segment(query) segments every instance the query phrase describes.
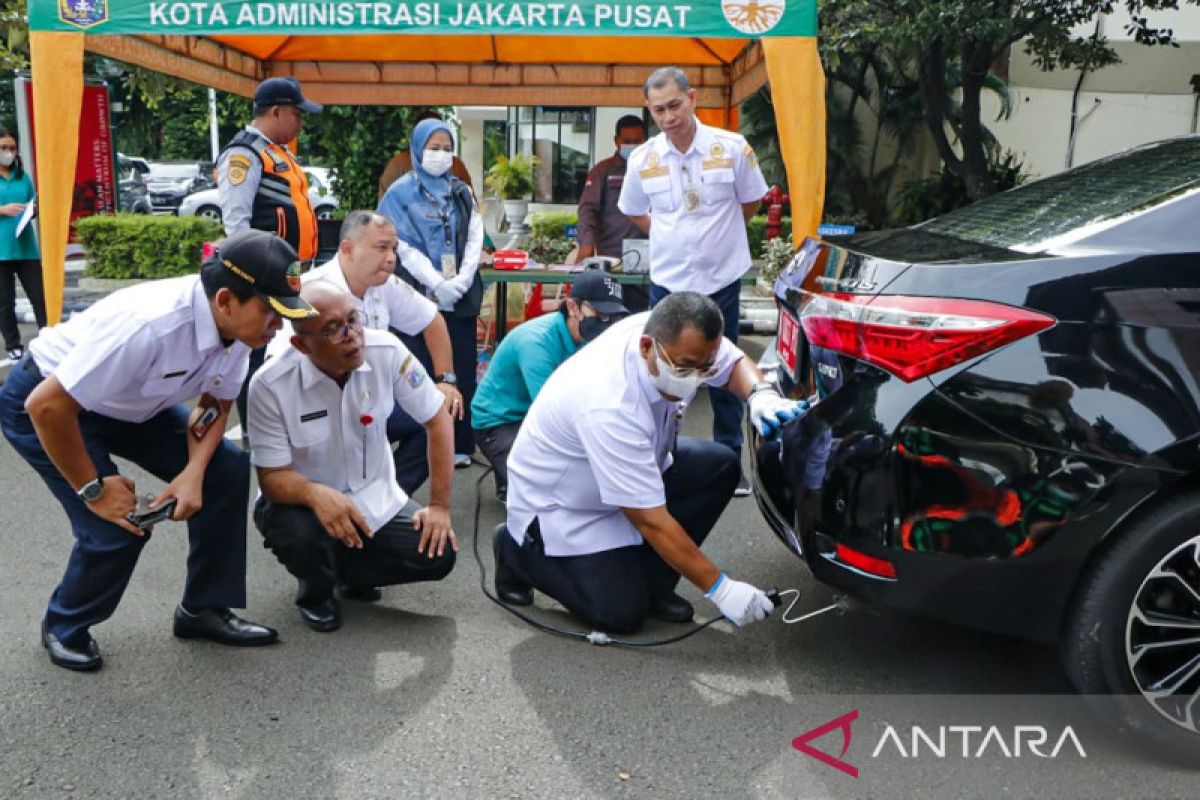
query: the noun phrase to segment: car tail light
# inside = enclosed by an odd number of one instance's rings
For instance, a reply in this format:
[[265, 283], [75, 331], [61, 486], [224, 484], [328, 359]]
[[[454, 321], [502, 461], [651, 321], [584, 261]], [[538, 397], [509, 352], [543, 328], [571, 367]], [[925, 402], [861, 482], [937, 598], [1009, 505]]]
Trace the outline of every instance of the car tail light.
[[953, 366], [1053, 326], [1054, 318], [1034, 311], [986, 301], [892, 295], [823, 294], [804, 291], [800, 303], [800, 322], [809, 344], [831, 350], [880, 367], [908, 382]]
[[862, 553], [839, 543], [835, 548], [835, 554], [838, 560], [845, 564], [868, 574], [890, 579], [896, 579], [896, 571], [894, 566], [888, 561]]

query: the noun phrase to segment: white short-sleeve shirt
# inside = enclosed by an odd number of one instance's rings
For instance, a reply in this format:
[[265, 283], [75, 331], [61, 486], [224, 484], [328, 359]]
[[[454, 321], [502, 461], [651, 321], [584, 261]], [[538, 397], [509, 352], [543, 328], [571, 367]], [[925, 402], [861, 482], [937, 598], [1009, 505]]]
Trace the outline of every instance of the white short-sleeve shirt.
[[[302, 285], [317, 281], [324, 281], [350, 294], [355, 308], [364, 314], [366, 328], [386, 331], [389, 327], [411, 336], [419, 335], [432, 321], [437, 312], [436, 304], [421, 295], [409, 285], [394, 275], [381, 285], [367, 288], [361, 299], [351, 293], [337, 255], [319, 267], [306, 272], [301, 278]], [[267, 357], [272, 358], [288, 348], [293, 331], [291, 325], [285, 319], [284, 326], [268, 348]]]
[[650, 240], [650, 274], [653, 282], [674, 292], [689, 291], [712, 294], [739, 279], [752, 265], [741, 204], [762, 200], [768, 189], [750, 145], [738, 134], [702, 124], [697, 119], [695, 136], [687, 153], [680, 153], [662, 132], [639, 147], [630, 156], [618, 206], [628, 216], [651, 215]]
[[364, 516], [374, 532], [399, 513], [408, 498], [396, 483], [395, 468], [386, 433], [386, 421], [396, 403], [418, 422], [425, 424], [441, 409], [444, 399], [417, 359], [390, 333], [368, 329], [364, 333], [365, 360], [342, 387], [314, 366], [309, 358], [293, 347], [267, 362], [251, 380], [248, 403], [248, 427], [253, 465], [270, 469], [289, 466], [310, 480], [344, 492]]
[[[547, 556], [583, 555], [642, 543], [642, 536], [622, 512], [621, 508], [653, 508], [666, 504], [662, 475], [669, 466], [681, 403], [665, 399], [654, 386], [639, 350], [639, 340], [650, 314], [646, 312], [620, 321], [569, 359], [553, 373], [533, 403], [521, 427], [508, 460], [507, 522], [510, 533], [518, 543], [536, 516]], [[723, 338], [717, 357], [717, 371], [706, 383], [723, 387], [742, 353], [734, 344]]]
[[223, 344], [198, 275], [147, 282], [115, 292], [65, 322], [44, 329], [28, 348], [42, 376], [54, 376], [73, 399], [87, 410], [127, 422], [142, 422], [166, 409], [206, 393], [220, 400], [235, 400], [247, 373], [249, 348], [239, 341]]

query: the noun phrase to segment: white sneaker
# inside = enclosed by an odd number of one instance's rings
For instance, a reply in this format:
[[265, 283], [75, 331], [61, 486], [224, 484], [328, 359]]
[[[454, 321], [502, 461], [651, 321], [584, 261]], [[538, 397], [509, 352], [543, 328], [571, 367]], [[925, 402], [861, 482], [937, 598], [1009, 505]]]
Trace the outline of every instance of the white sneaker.
[[743, 474], [734, 490], [733, 495], [736, 497], [743, 497], [748, 496], [753, 492], [748, 478]]
[[455, 454], [454, 459], [454, 467], [457, 469], [467, 468], [471, 466], [473, 462], [471, 456], [467, 454]]

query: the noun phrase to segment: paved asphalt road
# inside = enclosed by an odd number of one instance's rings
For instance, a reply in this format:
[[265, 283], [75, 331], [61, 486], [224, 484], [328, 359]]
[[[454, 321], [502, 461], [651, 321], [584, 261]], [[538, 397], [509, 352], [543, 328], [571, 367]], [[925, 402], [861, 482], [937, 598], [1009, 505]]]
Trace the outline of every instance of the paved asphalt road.
[[[44, 487], [5, 442], [0, 444], [0, 798], [503, 798], [731, 798], [1041, 796], [1073, 797], [1196, 796], [1194, 775], [1103, 734], [1076, 706], [1053, 653], [1045, 648], [862, 607], [789, 627], [774, 619], [735, 633], [718, 625], [681, 644], [643, 651], [599, 648], [538, 633], [491, 605], [479, 591], [479, 569], [470, 554], [471, 510], [478, 467], [457, 473], [453, 515], [464, 546], [456, 570], [441, 584], [388, 589], [379, 605], [347, 605], [343, 630], [319, 635], [304, 629], [292, 604], [293, 583], [249, 530], [249, 617], [279, 627], [283, 643], [267, 649], [239, 650], [171, 638], [169, 621], [183, 582], [186, 539], [181, 525], [162, 525], [148, 546], [117, 616], [95, 629], [107, 666], [97, 674], [74, 674], [50, 666], [37, 642], [38, 621], [72, 542], [65, 518]], [[733, 500], [706, 549], [730, 573], [763, 586], [800, 587], [806, 609], [830, 598], [769, 533], [750, 498]], [[953, 733], [945, 756], [902, 757], [894, 742], [880, 751], [889, 724], [899, 729], [907, 750], [911, 724], [999, 726], [1012, 751], [1013, 724], [1046, 724], [1053, 745], [1065, 720], [1071, 722], [1087, 758], [1069, 746], [1057, 758], [1007, 757], [994, 745], [977, 759], [978, 733], [963, 758]], [[792, 738], [858, 708], [845, 760], [860, 770], [857, 779], [792, 749]], [[551, 602], [539, 598], [537, 616], [563, 626], [572, 624]], [[503, 513], [489, 493], [483, 504], [483, 527], [489, 531]], [[691, 433], [707, 430], [707, 410], [700, 402], [687, 422]], [[837, 757], [842, 751], [837, 730], [813, 745]], [[645, 636], [673, 635], [680, 627], [654, 623]], [[688, 586], [702, 619], [714, 610]], [[131, 468], [140, 487], [157, 483]]]

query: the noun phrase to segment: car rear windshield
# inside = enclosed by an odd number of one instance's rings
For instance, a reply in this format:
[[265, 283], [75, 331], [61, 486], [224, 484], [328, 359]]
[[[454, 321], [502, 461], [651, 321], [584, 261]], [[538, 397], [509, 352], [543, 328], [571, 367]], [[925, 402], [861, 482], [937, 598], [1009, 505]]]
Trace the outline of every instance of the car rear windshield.
[[1200, 189], [1200, 137], [1193, 136], [1154, 144], [1096, 161], [988, 198], [920, 225], [922, 231], [1005, 248], [1030, 248], [1088, 226], [1147, 209], [1190, 191]]

